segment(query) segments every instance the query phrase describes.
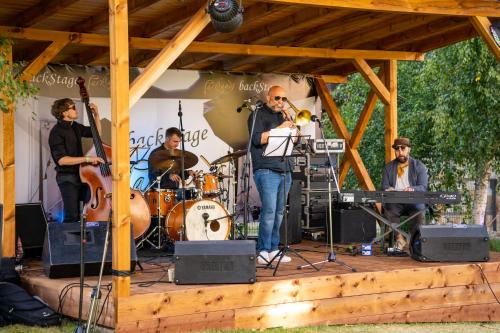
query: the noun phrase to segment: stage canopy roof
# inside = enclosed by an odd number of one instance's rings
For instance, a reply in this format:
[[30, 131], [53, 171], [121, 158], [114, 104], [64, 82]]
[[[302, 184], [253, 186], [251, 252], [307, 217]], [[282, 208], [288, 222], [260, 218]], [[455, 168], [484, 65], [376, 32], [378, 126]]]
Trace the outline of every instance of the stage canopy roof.
[[[422, 60], [425, 52], [477, 36], [479, 31], [474, 25], [474, 18], [488, 18], [493, 23], [500, 14], [500, 3], [494, 0], [438, 1], [395, 0], [387, 1], [354, 0], [350, 1], [322, 0], [269, 0], [265, 1], [243, 0], [244, 20], [242, 27], [231, 33], [218, 33], [209, 23], [170, 68], [256, 72], [297, 73], [344, 76], [356, 70], [352, 58], [359, 57], [365, 59], [372, 66], [384, 60]], [[14, 59], [31, 61], [43, 52], [55, 41], [60, 41], [59, 45], [53, 45], [55, 57], [51, 62], [56, 63], [91, 65], [109, 65], [108, 0], [3, 0], [0, 5], [0, 35], [17, 36], [13, 51]], [[129, 0], [128, 4], [129, 20], [129, 37], [140, 37], [136, 39], [131, 38], [130, 66], [145, 67], [165, 45], [165, 40], [172, 39], [204, 4], [198, 0]]]

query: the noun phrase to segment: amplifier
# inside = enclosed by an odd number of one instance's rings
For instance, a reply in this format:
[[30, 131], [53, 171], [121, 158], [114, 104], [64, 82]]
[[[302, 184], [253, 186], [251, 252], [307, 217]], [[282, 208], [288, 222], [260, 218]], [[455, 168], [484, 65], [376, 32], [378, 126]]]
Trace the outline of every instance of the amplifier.
[[327, 147], [330, 153], [342, 153], [345, 151], [345, 147], [344, 140], [342, 139], [325, 139], [327, 140], [319, 139], [313, 139], [309, 141], [312, 148], [315, 153], [326, 153], [327, 151]]
[[254, 283], [256, 279], [256, 245], [254, 240], [224, 240], [222, 241], [176, 241], [175, 246], [174, 260], [175, 262], [175, 273], [174, 282], [177, 284], [201, 284], [244, 283]]
[[449, 224], [444, 225], [426, 225], [420, 226], [418, 231], [411, 241], [410, 251], [413, 258], [420, 261], [426, 261], [449, 262], [447, 261], [460, 262], [489, 261], [489, 238], [485, 225]]

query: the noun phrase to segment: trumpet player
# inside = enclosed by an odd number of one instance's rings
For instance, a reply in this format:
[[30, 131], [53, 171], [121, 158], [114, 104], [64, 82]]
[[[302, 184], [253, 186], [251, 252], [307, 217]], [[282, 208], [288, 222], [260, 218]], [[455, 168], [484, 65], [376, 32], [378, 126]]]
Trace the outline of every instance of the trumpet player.
[[[280, 228], [283, 218], [285, 203], [284, 198], [288, 196], [292, 180], [291, 173], [293, 166], [291, 158], [286, 156], [284, 160], [280, 157], [266, 157], [262, 156], [268, 142], [271, 129], [288, 127], [293, 129], [295, 125], [285, 107], [286, 97], [286, 91], [280, 86], [273, 86], [268, 91], [266, 103], [262, 103], [257, 113], [250, 147], [252, 159], [254, 179], [262, 204], [260, 213], [257, 249], [259, 254], [258, 259], [259, 264], [266, 264], [272, 260], [277, 260], [278, 248], [280, 241]], [[251, 114], [248, 120], [248, 130], [251, 131], [253, 117]], [[291, 258], [286, 255], [282, 257], [281, 262], [290, 262]]]

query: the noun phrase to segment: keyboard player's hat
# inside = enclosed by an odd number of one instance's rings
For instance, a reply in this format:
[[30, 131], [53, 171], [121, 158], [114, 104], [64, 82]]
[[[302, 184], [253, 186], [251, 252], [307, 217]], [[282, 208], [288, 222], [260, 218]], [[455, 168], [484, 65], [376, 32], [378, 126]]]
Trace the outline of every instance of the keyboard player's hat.
[[395, 148], [399, 146], [404, 146], [411, 147], [410, 141], [409, 138], [404, 137], [400, 137], [395, 139], [393, 144], [392, 147], [393, 148]]

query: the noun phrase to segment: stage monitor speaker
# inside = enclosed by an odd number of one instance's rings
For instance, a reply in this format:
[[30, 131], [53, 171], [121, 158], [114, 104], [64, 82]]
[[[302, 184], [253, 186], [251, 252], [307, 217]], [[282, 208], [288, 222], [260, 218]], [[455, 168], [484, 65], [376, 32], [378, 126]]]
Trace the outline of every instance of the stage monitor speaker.
[[412, 239], [410, 248], [412, 257], [417, 260], [422, 261], [451, 262], [464, 262], [485, 261], [489, 261], [489, 238], [485, 225], [449, 224], [444, 225], [422, 225]]
[[[302, 238], [302, 222], [301, 220], [302, 216], [301, 193], [302, 189], [300, 181], [296, 180], [293, 180], [290, 190], [288, 200], [288, 210], [287, 221], [288, 225], [286, 226], [287, 232], [287, 239], [289, 244], [297, 244], [301, 242]], [[285, 242], [285, 222], [284, 220], [280, 227], [280, 240], [283, 245]]]
[[352, 208], [348, 209], [333, 209], [333, 241], [336, 243], [356, 243], [371, 242], [376, 236], [376, 221], [370, 214], [359, 208]]
[[16, 234], [21, 240], [23, 251], [23, 258], [32, 257], [41, 257], [47, 225], [47, 221], [44, 209], [41, 203], [26, 203], [24, 204], [16, 204], [15, 210], [16, 218]]
[[[43, 252], [43, 265], [45, 274], [50, 278], [56, 278], [77, 277], [80, 273], [80, 223], [48, 223]], [[86, 243], [85, 248], [85, 275], [88, 276], [99, 274], [103, 251], [106, 232], [106, 226], [108, 222], [87, 222], [85, 234]], [[108, 275], [111, 274], [112, 252], [112, 235], [111, 232], [105, 261], [104, 274]], [[131, 255], [131, 271], [134, 271], [137, 260], [136, 250], [131, 227], [131, 237], [130, 241]]]
[[234, 283], [254, 283], [256, 279], [256, 266], [255, 262], [256, 254], [256, 245], [254, 240], [224, 240], [222, 241], [179, 241], [175, 243], [175, 250], [174, 257], [175, 267], [174, 282], [177, 284], [211, 284]]

